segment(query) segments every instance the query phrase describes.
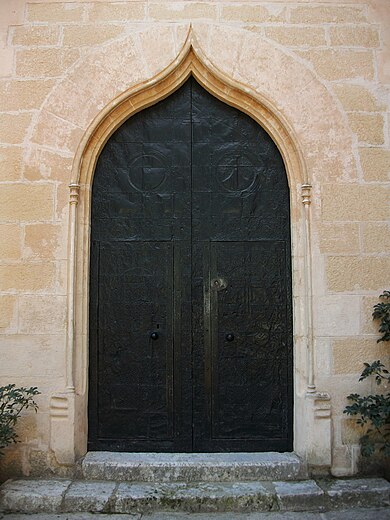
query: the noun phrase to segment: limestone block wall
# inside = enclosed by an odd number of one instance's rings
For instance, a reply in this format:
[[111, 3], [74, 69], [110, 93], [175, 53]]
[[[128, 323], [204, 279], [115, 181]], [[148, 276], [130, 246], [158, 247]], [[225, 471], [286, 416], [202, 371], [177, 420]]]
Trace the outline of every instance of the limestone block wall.
[[[300, 253], [295, 253], [294, 285], [296, 401], [304, 412], [295, 422], [296, 449], [313, 466], [330, 467], [335, 475], [354, 474], [359, 466], [358, 430], [342, 412], [348, 393], [369, 391], [370, 383], [357, 383], [363, 361], [389, 358], [387, 345], [376, 343], [377, 329], [370, 316], [379, 293], [390, 285], [389, 179], [390, 167], [390, 13], [387, 0], [337, 1], [163, 1], [108, 1], [2, 0], [0, 8], [0, 384], [37, 385], [41, 391], [38, 414], [26, 414], [19, 426], [21, 444], [9, 449], [1, 462], [1, 475], [42, 473], [50, 469], [65, 473], [86, 448], [86, 387], [79, 373], [86, 369], [82, 338], [88, 328], [85, 314], [80, 309], [75, 316], [77, 333], [74, 340], [75, 396], [82, 404], [68, 412], [74, 401], [68, 398], [69, 333], [74, 321], [69, 316], [73, 266], [69, 184], [76, 179], [87, 137], [123, 94], [146, 84], [172, 64], [193, 35], [194, 45], [206, 63], [272, 109], [291, 134], [301, 157], [302, 171], [290, 174], [293, 216], [293, 245], [301, 240], [299, 224], [305, 219], [301, 204], [301, 184], [309, 183], [310, 228], [309, 271]], [[82, 181], [78, 211], [88, 216], [88, 185]], [[307, 341], [312, 343], [314, 385], [308, 385]], [[78, 437], [73, 450], [60, 435]], [[311, 307], [309, 324], [302, 308], [304, 300]], [[88, 230], [88, 217], [79, 222]]]

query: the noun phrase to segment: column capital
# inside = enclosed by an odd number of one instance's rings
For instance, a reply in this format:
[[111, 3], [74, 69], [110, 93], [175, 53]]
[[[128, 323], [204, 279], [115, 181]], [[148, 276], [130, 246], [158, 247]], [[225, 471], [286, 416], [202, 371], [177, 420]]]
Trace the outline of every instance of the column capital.
[[301, 185], [301, 189], [302, 203], [305, 205], [310, 205], [311, 203], [311, 193], [312, 185], [308, 184], [303, 184]]
[[70, 205], [77, 205], [79, 201], [79, 195], [80, 185], [76, 183], [71, 183], [70, 185], [69, 183], [70, 193], [70, 201], [69, 199]]

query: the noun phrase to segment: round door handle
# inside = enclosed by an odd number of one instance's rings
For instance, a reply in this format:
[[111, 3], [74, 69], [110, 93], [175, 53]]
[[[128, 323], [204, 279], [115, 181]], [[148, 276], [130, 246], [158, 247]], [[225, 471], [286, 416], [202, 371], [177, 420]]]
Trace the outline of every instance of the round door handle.
[[235, 337], [234, 334], [230, 333], [227, 333], [225, 337], [226, 341], [231, 342], [233, 341]]
[[157, 340], [159, 338], [159, 334], [157, 332], [153, 332], [150, 334], [150, 338], [153, 340]]

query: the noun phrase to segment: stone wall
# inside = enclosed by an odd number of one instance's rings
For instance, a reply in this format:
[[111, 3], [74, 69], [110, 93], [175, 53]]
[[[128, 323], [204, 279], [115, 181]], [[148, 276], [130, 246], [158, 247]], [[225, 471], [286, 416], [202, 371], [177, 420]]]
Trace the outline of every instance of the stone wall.
[[[74, 402], [65, 395], [70, 389], [66, 367], [69, 360], [69, 316], [72, 275], [72, 237], [68, 184], [79, 180], [78, 172], [89, 137], [124, 95], [151, 81], [172, 64], [193, 35], [193, 44], [212, 70], [218, 71], [273, 111], [291, 133], [301, 158], [302, 172], [290, 171], [289, 178], [292, 193], [294, 270], [296, 403], [305, 403], [305, 396], [313, 389], [312, 405], [296, 404], [306, 410], [300, 423], [298, 414], [295, 423], [297, 450], [313, 466], [332, 466], [333, 474], [351, 474], [357, 470], [359, 430], [342, 413], [347, 393], [368, 391], [369, 384], [356, 383], [363, 362], [389, 356], [384, 343], [376, 344], [377, 328], [371, 321], [372, 307], [381, 291], [389, 287], [390, 259], [389, 206], [390, 138], [389, 130], [390, 68], [390, 11], [386, 0], [328, 2], [185, 1], [181, 2], [133, 1], [124, 2], [3, 0], [0, 6], [0, 199], [0, 384], [37, 385], [41, 391], [38, 414], [27, 414], [19, 426], [21, 444], [7, 451], [2, 470], [4, 476], [14, 473], [42, 473], [48, 466], [60, 471], [84, 450], [85, 440], [78, 447], [61, 456], [61, 432], [86, 431], [85, 386], [78, 374], [86, 370], [80, 345], [87, 329], [85, 313], [78, 311], [75, 344], [76, 397], [85, 401], [71, 413], [63, 412]], [[310, 183], [310, 295], [303, 278], [308, 268], [299, 250], [303, 209], [299, 209], [301, 184]], [[305, 302], [313, 307], [307, 334], [312, 335], [315, 389], [306, 386], [308, 369], [303, 312]], [[85, 179], [81, 183], [80, 200], [81, 214], [88, 215], [87, 194], [90, 188]], [[326, 456], [320, 454], [322, 443], [331, 446]], [[80, 223], [88, 230], [88, 217]]]

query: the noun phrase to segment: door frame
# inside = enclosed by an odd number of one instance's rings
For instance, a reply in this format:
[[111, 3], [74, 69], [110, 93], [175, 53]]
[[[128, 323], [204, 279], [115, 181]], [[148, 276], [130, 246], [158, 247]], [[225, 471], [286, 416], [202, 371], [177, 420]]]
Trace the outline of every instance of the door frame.
[[[185, 44], [172, 64], [148, 81], [129, 89], [102, 110], [83, 137], [74, 161], [72, 180], [70, 186], [68, 269], [68, 300], [66, 382], [66, 392], [51, 399], [63, 399], [68, 411], [69, 440], [59, 446], [55, 439], [57, 428], [51, 427], [51, 446], [60, 462], [72, 462], [87, 452], [88, 360], [88, 327], [91, 191], [96, 161], [109, 137], [131, 115], [165, 98], [181, 86], [191, 74], [212, 95], [249, 115], [269, 133], [283, 157], [290, 190], [292, 268], [294, 366], [293, 370], [294, 400], [294, 451], [307, 460], [311, 448], [308, 439], [314, 435], [308, 433], [313, 421], [316, 400], [327, 397], [317, 394], [314, 382], [314, 358], [312, 316], [311, 230], [310, 201], [311, 188], [295, 134], [278, 109], [259, 93], [227, 76], [215, 67], [203, 53], [190, 29]], [[330, 446], [325, 448], [325, 458], [330, 456]]]
[[[90, 289], [89, 400], [89, 450], [210, 452], [227, 451], [292, 451], [293, 388], [292, 383], [292, 333], [290, 199], [284, 164], [273, 141], [252, 118], [210, 95], [191, 76], [186, 83], [167, 98], [129, 118], [108, 140], [97, 162], [92, 194]], [[252, 320], [260, 311], [253, 300], [244, 312], [236, 301], [237, 316], [230, 310], [233, 300], [243, 301], [242, 287], [247, 287], [257, 292], [265, 282], [270, 302], [262, 301], [261, 319], [271, 319], [277, 330], [278, 342], [272, 331], [270, 340], [278, 359], [268, 359], [270, 346], [260, 341], [260, 350], [254, 349], [252, 336], [258, 329]], [[245, 180], [243, 186], [227, 185], [220, 179], [211, 181], [221, 160], [237, 155], [255, 171], [260, 148], [266, 165], [270, 161], [267, 179]], [[155, 187], [141, 187], [139, 177], [128, 184], [129, 167], [133, 163], [132, 154], [152, 156], [155, 142], [159, 152], [157, 157], [165, 163], [172, 181]], [[118, 359], [129, 356], [125, 345], [130, 337], [135, 349], [131, 357], [141, 369], [137, 371], [140, 385], [160, 385], [159, 395], [147, 391], [143, 408], [134, 397], [137, 393], [134, 383], [126, 379], [127, 368]], [[153, 193], [168, 197], [177, 194], [189, 203], [164, 214], [164, 221], [176, 222], [173, 229], [160, 225], [161, 212], [156, 210]], [[138, 313], [130, 292], [134, 282], [137, 295], [136, 300], [155, 304], [161, 328], [159, 342], [150, 341], [149, 335], [158, 325], [149, 323], [156, 317]], [[154, 383], [142, 368], [147, 353], [148, 360], [143, 367], [154, 371], [155, 365], [148, 357], [156, 355], [164, 367], [164, 380]], [[235, 296], [209, 289], [214, 278], [221, 275], [230, 278], [229, 286]], [[153, 132], [157, 125], [177, 115], [180, 133]], [[146, 430], [146, 412], [159, 417], [156, 436]], [[241, 191], [242, 215], [225, 211], [225, 204], [235, 203]], [[128, 261], [143, 281], [142, 286], [126, 276]], [[249, 389], [257, 404], [245, 412], [243, 398]], [[234, 330], [237, 337], [231, 347], [221, 339], [222, 335]], [[209, 190], [223, 205], [216, 211], [204, 192]], [[124, 196], [132, 199], [131, 217], [122, 213]], [[218, 126], [209, 134], [209, 125], [224, 120], [230, 131]], [[225, 376], [230, 377], [237, 390], [232, 395], [226, 385]], [[108, 399], [107, 390], [113, 391], [122, 404], [118, 405]], [[161, 295], [150, 296], [150, 289], [161, 282]], [[141, 135], [138, 124], [149, 127], [152, 135]], [[203, 226], [205, 211], [213, 221], [212, 227]], [[228, 369], [241, 362], [240, 376]], [[218, 316], [229, 314], [229, 323], [220, 324]], [[183, 166], [179, 186], [172, 179]], [[232, 134], [233, 122], [239, 125], [241, 135]], [[150, 268], [144, 281], [141, 268], [145, 263]], [[143, 224], [142, 207], [146, 206], [147, 227]], [[194, 315], [188, 314], [190, 300], [195, 304]], [[113, 202], [113, 208], [108, 212], [106, 196]], [[112, 175], [119, 162], [125, 169]], [[258, 401], [271, 409], [260, 412]], [[102, 323], [102, 318], [111, 331], [107, 336]], [[128, 323], [133, 321], [136, 312], [136, 332]], [[255, 197], [271, 189], [266, 199]], [[183, 277], [187, 280], [179, 290], [177, 284]], [[142, 141], [147, 150], [133, 144]], [[134, 226], [128, 237], [125, 228]], [[153, 266], [162, 269], [157, 277]], [[126, 297], [122, 287], [129, 283]], [[259, 381], [260, 366], [265, 375]], [[146, 195], [141, 205], [137, 197]], [[212, 310], [204, 316], [204, 306]], [[253, 371], [253, 363], [259, 366], [257, 373]], [[198, 197], [206, 196], [203, 206]], [[159, 396], [165, 393], [168, 397], [161, 401]], [[111, 373], [111, 361], [117, 369]], [[244, 381], [247, 389], [238, 389]], [[109, 324], [118, 319], [114, 329]], [[227, 411], [222, 414], [217, 403]], [[202, 126], [208, 138], [202, 137]], [[122, 225], [114, 224], [123, 217]], [[269, 220], [279, 223], [274, 228]], [[188, 263], [180, 265], [184, 256]], [[233, 220], [226, 228], [226, 219]], [[114, 333], [121, 329], [121, 338]], [[263, 228], [263, 218], [269, 223]], [[192, 357], [192, 371], [188, 363]]]

